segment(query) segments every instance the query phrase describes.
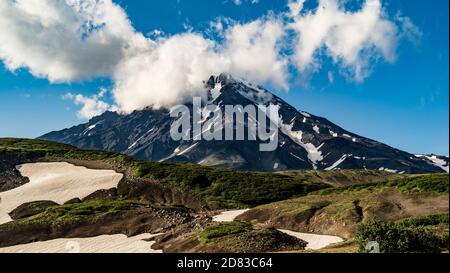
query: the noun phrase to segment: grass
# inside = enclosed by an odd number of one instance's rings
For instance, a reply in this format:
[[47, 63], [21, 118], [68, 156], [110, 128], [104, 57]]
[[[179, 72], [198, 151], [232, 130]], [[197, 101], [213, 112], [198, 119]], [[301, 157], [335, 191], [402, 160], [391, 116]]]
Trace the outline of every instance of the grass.
[[[35, 158], [42, 157], [51, 157], [86, 160], [99, 160], [130, 168], [136, 177], [151, 179], [160, 181], [181, 189], [205, 201], [213, 209], [219, 209], [246, 208], [304, 196], [311, 193], [322, 195], [355, 193], [365, 191], [369, 192], [385, 188], [395, 188], [401, 191], [419, 191], [443, 193], [448, 193], [448, 174], [442, 174], [399, 178], [375, 171], [358, 171], [354, 170], [329, 172], [310, 171], [302, 172], [271, 173], [249, 172], [208, 167], [192, 164], [170, 164], [137, 160], [122, 154], [91, 150], [83, 150], [67, 145], [46, 141], [6, 138], [8, 139], [0, 139], [0, 154], [18, 154]], [[339, 188], [330, 188], [330, 184], [342, 183], [346, 181], [358, 184]], [[385, 178], [394, 179], [383, 182], [366, 183], [366, 182]]]
[[100, 199], [82, 203], [50, 207], [41, 213], [30, 217], [5, 224], [0, 227], [5, 228], [12, 228], [17, 225], [22, 226], [26, 225], [43, 223], [44, 224], [58, 225], [68, 223], [72, 223], [84, 220], [85, 219], [93, 219], [105, 216], [109, 214], [114, 214], [122, 212], [129, 213], [137, 212], [141, 208], [151, 208], [149, 204], [143, 202], [127, 200], [100, 200]]
[[137, 160], [122, 154], [91, 150], [78, 149], [72, 146], [47, 141], [20, 139], [0, 139], [0, 155], [20, 155], [21, 158], [26, 157], [35, 159], [49, 157], [86, 160], [99, 160], [116, 164], [130, 168], [136, 177], [158, 180], [179, 188], [206, 201], [210, 207], [215, 209], [228, 208], [245, 208], [304, 195], [310, 192], [322, 189], [330, 186], [319, 182], [312, 182], [299, 178], [281, 174], [246, 172], [208, 167], [191, 164], [169, 164]]
[[207, 226], [198, 236], [199, 240], [202, 244], [207, 244], [213, 242], [215, 239], [231, 235], [237, 234], [254, 231], [252, 224], [250, 222], [236, 221], [234, 222], [218, 223]]
[[38, 217], [49, 217], [58, 220], [66, 218], [68, 219], [81, 216], [90, 216], [94, 215], [114, 213], [134, 210], [145, 207], [148, 207], [148, 204], [142, 202], [126, 200], [92, 200], [94, 201], [84, 202], [85, 203], [67, 205], [57, 206], [49, 208], [44, 212], [45, 214]]
[[357, 192], [365, 191], [372, 192], [380, 189], [387, 188], [395, 188], [403, 192], [414, 192], [412, 191], [421, 192], [444, 193], [449, 193], [449, 174], [432, 174], [430, 175], [425, 175], [408, 177], [394, 180], [390, 181], [367, 183], [362, 185], [353, 185], [339, 188], [325, 189], [313, 194], [323, 195], [336, 194], [347, 194]]

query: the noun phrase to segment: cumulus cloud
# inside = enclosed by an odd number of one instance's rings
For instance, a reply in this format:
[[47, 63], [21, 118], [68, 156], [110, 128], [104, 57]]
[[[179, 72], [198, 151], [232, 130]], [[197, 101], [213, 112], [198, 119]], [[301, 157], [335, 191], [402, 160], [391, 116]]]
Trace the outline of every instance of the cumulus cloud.
[[274, 18], [269, 19], [259, 19], [243, 25], [239, 24], [235, 25], [226, 31], [225, 36], [225, 40], [222, 52], [223, 58], [228, 58], [231, 65], [229, 72], [259, 82], [263, 82], [269, 80], [279, 88], [287, 89], [287, 69], [288, 59], [280, 54], [283, 45], [281, 43], [285, 35], [285, 31], [282, 22]]
[[281, 88], [287, 88], [287, 69], [286, 60], [279, 55], [279, 42], [284, 34], [281, 23], [274, 19], [264, 19], [245, 24], [236, 24], [226, 30], [223, 43], [219, 44], [213, 40], [207, 39], [200, 34], [189, 32], [155, 40], [156, 46], [150, 50], [125, 58], [120, 64], [115, 74], [115, 91], [114, 96], [119, 107], [127, 112], [149, 106], [160, 107], [183, 102], [194, 94], [204, 95], [203, 82], [209, 75], [217, 75], [223, 72], [227, 72], [239, 77], [250, 79], [259, 82], [269, 82]]
[[83, 119], [89, 119], [93, 117], [101, 114], [108, 110], [114, 109], [107, 103], [102, 100], [107, 90], [103, 89], [100, 89], [99, 93], [95, 95], [89, 96], [85, 96], [81, 94], [76, 94], [68, 93], [62, 97], [66, 100], [71, 100], [77, 105], [81, 105], [82, 107], [77, 113], [78, 118]]
[[325, 54], [329, 57], [353, 78], [359, 82], [363, 81], [370, 73], [371, 66], [377, 59], [382, 58], [389, 62], [394, 62], [396, 58], [396, 49], [398, 34], [398, 27], [388, 19], [382, 7], [380, 0], [366, 0], [361, 9], [353, 12], [346, 11], [339, 0], [320, 0], [317, 10], [300, 14], [304, 0], [290, 3], [291, 12], [294, 22], [289, 26], [298, 33], [293, 59], [299, 71], [303, 71], [320, 67], [320, 55]]
[[64, 1], [54, 0], [18, 0], [14, 1], [0, 0], [0, 56], [7, 68], [13, 71], [23, 67], [27, 68], [34, 76], [48, 79], [52, 82], [67, 82], [111, 75], [112, 71], [123, 57], [124, 53], [129, 46], [137, 46], [148, 43], [140, 33], [135, 32], [130, 23], [124, 10], [109, 0], [100, 1], [90, 0], [68, 0]]
[[[214, 38], [209, 38], [190, 27], [184, 32], [169, 36], [160, 29], [148, 33], [147, 37], [134, 29], [124, 10], [111, 0], [0, 0], [0, 59], [11, 72], [26, 67], [35, 77], [46, 78], [51, 82], [71, 82], [102, 77], [111, 78], [114, 84], [111, 93], [118, 110], [126, 113], [149, 106], [167, 107], [184, 102], [195, 94], [203, 94], [203, 81], [211, 75], [225, 72], [262, 84], [271, 84], [280, 89], [289, 89], [290, 67], [295, 67], [301, 73], [319, 70], [322, 55], [329, 57], [350, 77], [360, 82], [368, 76], [373, 65], [380, 58], [393, 63], [396, 58], [397, 39], [417, 37], [420, 31], [407, 17], [397, 15], [395, 20], [389, 20], [381, 5], [380, 0], [366, 0], [359, 11], [347, 12], [338, 0], [319, 0], [319, 7], [315, 10], [305, 10], [304, 0], [288, 0], [288, 13], [266, 15], [249, 22], [238, 22], [225, 18], [218, 18], [209, 25], [218, 35]], [[104, 93], [89, 97], [70, 94], [66, 97], [81, 106], [80, 118], [88, 118], [112, 107], [102, 100]]]

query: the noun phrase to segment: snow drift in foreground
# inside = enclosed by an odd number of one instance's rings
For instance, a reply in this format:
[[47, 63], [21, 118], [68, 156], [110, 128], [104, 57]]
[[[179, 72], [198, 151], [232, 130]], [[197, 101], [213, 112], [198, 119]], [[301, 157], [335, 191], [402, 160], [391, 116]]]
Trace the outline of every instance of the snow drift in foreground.
[[99, 190], [115, 188], [121, 180], [123, 175], [111, 170], [93, 170], [82, 167], [75, 166], [68, 163], [59, 162], [57, 163], [34, 163], [17, 166], [17, 168], [23, 176], [28, 177], [30, 182], [22, 186], [6, 192], [0, 193], [0, 224], [6, 223], [12, 220], [8, 214], [19, 206], [26, 203], [37, 201], [53, 201], [59, 204], [62, 204], [72, 199], [77, 198], [82, 199]]
[[104, 235], [95, 237], [87, 238], [59, 239], [14, 246], [5, 248], [0, 248], [0, 253], [162, 253], [162, 250], [154, 250], [150, 248], [154, 243], [154, 241], [148, 241], [160, 234], [142, 234], [137, 236], [128, 238], [124, 235]]

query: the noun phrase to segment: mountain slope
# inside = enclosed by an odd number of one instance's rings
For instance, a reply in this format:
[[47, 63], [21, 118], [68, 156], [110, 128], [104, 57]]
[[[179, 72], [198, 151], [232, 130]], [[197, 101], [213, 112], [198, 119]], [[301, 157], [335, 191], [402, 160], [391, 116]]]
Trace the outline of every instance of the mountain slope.
[[[444, 170], [426, 158], [416, 156], [349, 132], [326, 119], [298, 110], [260, 86], [254, 86], [243, 81], [234, 80], [231, 76], [222, 74], [218, 77], [212, 77], [205, 85], [208, 91], [207, 99], [204, 103], [218, 105], [223, 112], [225, 105], [240, 105], [244, 107], [251, 105], [278, 105], [280, 118], [278, 149], [272, 152], [259, 152], [260, 140], [229, 141], [174, 141], [170, 136], [170, 128], [173, 121], [168, 110], [164, 109], [156, 110], [149, 107], [143, 110], [124, 115], [108, 112], [94, 118], [87, 123], [60, 131], [49, 133], [39, 138], [69, 144], [82, 148], [100, 149], [116, 152], [122, 152], [141, 159], [165, 162], [188, 162], [211, 166], [261, 171], [278, 171], [298, 169], [315, 169], [322, 170], [345, 169], [365, 169], [382, 170], [399, 173], [427, 173], [440, 172]], [[207, 123], [210, 118], [205, 118], [203, 124]], [[248, 122], [245, 121], [244, 127], [248, 129]], [[192, 112], [193, 107], [188, 105]]]

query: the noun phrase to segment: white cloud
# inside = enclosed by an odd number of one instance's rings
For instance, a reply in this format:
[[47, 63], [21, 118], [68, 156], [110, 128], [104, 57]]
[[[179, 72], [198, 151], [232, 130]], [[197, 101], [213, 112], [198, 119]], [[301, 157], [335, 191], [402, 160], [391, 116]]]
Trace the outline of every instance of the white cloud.
[[288, 2], [288, 6], [290, 13], [291, 16], [294, 17], [299, 15], [303, 8], [303, 7], [305, 0], [289, 0]]
[[136, 46], [147, 43], [142, 35], [134, 31], [123, 9], [108, 0], [97, 1], [93, 0], [68, 0], [64, 1], [54, 0], [18, 0], [14, 1], [0, 0], [0, 57], [8, 69], [13, 70], [26, 66], [35, 77], [47, 78], [52, 82], [69, 82], [75, 80], [82, 80], [94, 77], [111, 75], [112, 71], [123, 57], [124, 51], [131, 45]]
[[[289, 0], [288, 5], [289, 13], [267, 15], [247, 23], [236, 22], [226, 18], [220, 18], [210, 23], [210, 28], [219, 34], [220, 39], [214, 40], [194, 31], [192, 27], [186, 26], [186, 32], [170, 36], [159, 29], [149, 33], [150, 39], [134, 29], [124, 10], [110, 0], [0, 0], [0, 58], [11, 71], [26, 67], [35, 77], [46, 78], [51, 82], [72, 82], [101, 77], [110, 77], [115, 85], [111, 91], [114, 103], [120, 111], [129, 112], [149, 106], [161, 107], [183, 102], [197, 93], [203, 93], [202, 82], [212, 74], [226, 72], [261, 84], [268, 83], [282, 89], [289, 89], [290, 66], [295, 66], [300, 74], [320, 69], [321, 58], [324, 54], [332, 58], [337, 65], [352, 78], [361, 81], [368, 76], [376, 60], [383, 58], [390, 62], [395, 61], [397, 40], [401, 38], [417, 37], [420, 32], [408, 18], [398, 15], [395, 21], [390, 21], [383, 10], [379, 0], [367, 0], [359, 11], [346, 12], [337, 0], [319, 0], [319, 10], [304, 10], [304, 0]], [[71, 95], [76, 104], [84, 105], [78, 116], [88, 118], [112, 107], [101, 99], [103, 94], [93, 96]], [[288, 36], [291, 32], [298, 34], [294, 40]]]
[[227, 70], [227, 62], [214, 52], [214, 42], [203, 38], [200, 34], [186, 33], [173, 36], [167, 39], [162, 39], [157, 41], [157, 45], [154, 50], [143, 52], [124, 59], [118, 67], [114, 76], [115, 82], [115, 87], [114, 96], [119, 108], [127, 112], [152, 105], [156, 107], [160, 107], [183, 102], [189, 96], [202, 90], [202, 81], [206, 79], [207, 75], [216, 74], [221, 72]]
[[229, 58], [230, 66], [230, 72], [239, 76], [259, 82], [269, 81], [274, 84], [279, 88], [288, 89], [287, 79], [288, 73], [287, 69], [288, 59], [280, 54], [283, 45], [280, 43], [284, 40], [285, 32], [282, 22], [274, 18], [267, 19], [259, 19], [246, 24], [236, 24], [225, 32], [225, 40], [222, 52], [225, 58]]
[[251, 4], [255, 4], [259, 3], [259, 0], [233, 0], [233, 2], [234, 4], [239, 6], [240, 5], [241, 5], [243, 1], [247, 1], [251, 3]]
[[260, 82], [269, 82], [281, 88], [287, 88], [287, 64], [285, 59], [278, 54], [278, 44], [284, 35], [281, 23], [273, 19], [256, 20], [248, 24], [235, 24], [225, 31], [223, 44], [205, 38], [200, 34], [188, 32], [157, 40], [154, 49], [126, 58], [120, 64], [114, 76], [115, 82], [115, 89], [114, 96], [119, 108], [127, 112], [143, 108], [150, 105], [157, 107], [167, 106], [176, 103], [181, 103], [191, 98], [193, 94], [204, 94], [203, 81], [211, 75], [217, 75], [223, 72], [231, 73], [237, 77], [241, 77]]
[[104, 96], [107, 90], [104, 89], [100, 89], [99, 93], [95, 95], [89, 96], [85, 96], [81, 94], [76, 94], [68, 93], [62, 97], [66, 100], [71, 100], [77, 105], [81, 105], [82, 107], [77, 113], [78, 118], [83, 119], [89, 119], [95, 116], [97, 116], [105, 112], [105, 111], [113, 109], [109, 104], [101, 100]]
[[320, 55], [324, 53], [330, 57], [354, 78], [358, 82], [363, 81], [370, 73], [371, 66], [377, 59], [382, 58], [389, 62], [394, 62], [396, 58], [396, 49], [398, 34], [398, 30], [395, 24], [388, 19], [379, 0], [366, 0], [361, 9], [353, 12], [346, 11], [338, 0], [319, 0], [319, 5], [316, 11], [309, 11], [303, 14], [298, 14], [301, 10], [303, 1], [301, 0], [291, 6], [291, 14], [295, 14], [291, 26], [298, 34], [298, 38], [295, 48], [294, 61], [299, 71], [303, 71], [320, 67]]

